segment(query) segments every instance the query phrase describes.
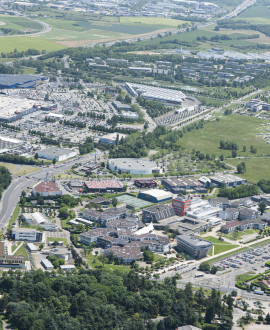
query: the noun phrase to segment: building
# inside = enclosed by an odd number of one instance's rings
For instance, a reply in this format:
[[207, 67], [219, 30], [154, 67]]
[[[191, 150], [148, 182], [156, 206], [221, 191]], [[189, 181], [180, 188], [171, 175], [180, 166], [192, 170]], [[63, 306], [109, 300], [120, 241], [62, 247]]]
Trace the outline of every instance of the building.
[[[38, 110], [38, 106], [36, 105], [36, 101], [23, 98], [13, 97], [4, 95], [0, 95], [0, 121], [9, 122], [11, 122], [20, 119], [24, 116]], [[1, 85], [0, 88], [1, 90]]]
[[186, 215], [192, 218], [197, 219], [203, 220], [207, 221], [209, 218], [218, 217], [221, 210], [220, 208], [212, 205], [207, 201], [199, 198], [192, 198], [191, 201], [189, 210], [186, 213]]
[[0, 267], [17, 268], [25, 268], [25, 261], [26, 261], [24, 256], [16, 255], [10, 255], [6, 254], [5, 245], [5, 243], [4, 242], [0, 242]]
[[205, 221], [192, 218], [186, 216], [182, 218], [181, 218], [179, 222], [177, 222], [177, 229], [176, 229], [179, 233], [180, 234], [193, 234], [191, 235], [198, 234], [199, 236], [200, 232], [201, 232], [208, 229], [211, 225]]
[[170, 201], [172, 198], [172, 194], [163, 190], [157, 189], [151, 189], [146, 191], [142, 191], [138, 194], [138, 198], [140, 198], [144, 200], [149, 201], [153, 203], [159, 203], [167, 201]]
[[181, 235], [177, 236], [177, 244], [178, 248], [182, 250], [192, 257], [196, 259], [200, 259], [206, 257], [208, 254], [213, 245], [213, 243], [199, 238], [191, 235]]
[[36, 212], [32, 213], [22, 213], [22, 220], [26, 222], [26, 224], [30, 225], [31, 226], [38, 226], [45, 229], [45, 230], [52, 231], [57, 231], [58, 229], [57, 225], [56, 224], [51, 222], [46, 216], [39, 212]]
[[[181, 179], [171, 178], [173, 179], [163, 179], [161, 183], [164, 187], [165, 188], [169, 190], [173, 193], [176, 194], [187, 190], [191, 190], [200, 189], [204, 188], [203, 184], [202, 184], [197, 180], [189, 178], [185, 178]], [[205, 189], [205, 192], [207, 192], [207, 189]]]
[[12, 236], [11, 234], [12, 239], [20, 241], [29, 241], [38, 242], [42, 242], [43, 238], [43, 234], [42, 232], [32, 228], [13, 228], [12, 231]]
[[26, 248], [30, 251], [28, 252], [33, 253], [39, 251], [39, 246], [38, 248], [35, 244], [31, 243], [27, 243], [26, 246]]
[[126, 134], [116, 133], [117, 132], [113, 133], [109, 133], [104, 135], [105, 136], [100, 137], [99, 141], [100, 143], [109, 144], [116, 144], [117, 141], [121, 141], [120, 140], [125, 138], [126, 136]]
[[225, 175], [219, 174], [221, 175], [217, 175], [210, 178], [213, 184], [218, 185], [216, 186], [221, 187], [223, 186], [228, 188], [229, 187], [235, 187], [239, 185], [247, 183], [247, 180], [240, 177], [235, 176], [230, 174], [223, 174]]
[[183, 102], [186, 97], [186, 95], [180, 91], [176, 90], [169, 89], [156, 87], [145, 85], [130, 83], [126, 83], [125, 86], [129, 93], [134, 97], [142, 96], [145, 99], [159, 101], [169, 106], [176, 106], [183, 103]]
[[91, 200], [90, 202], [91, 204], [95, 204], [105, 206], [107, 206], [111, 204], [111, 201], [108, 199], [101, 196], [100, 196], [96, 198]]
[[116, 172], [121, 174], [125, 173], [135, 175], [147, 175], [156, 173], [160, 173], [160, 169], [154, 161], [150, 161], [145, 159], [127, 158], [119, 158], [117, 159], [112, 159], [108, 161], [108, 167], [111, 171]]
[[38, 151], [38, 155], [41, 159], [42, 158], [50, 160], [54, 160], [54, 158], [57, 162], [66, 160], [67, 159], [74, 157], [76, 157], [78, 153], [75, 151], [71, 149], [62, 148], [56, 147], [49, 147], [51, 148], [42, 149]]
[[157, 185], [156, 181], [152, 180], [148, 179], [150, 180], [144, 179], [146, 180], [142, 179], [137, 179], [139, 180], [134, 180], [134, 185], [140, 188], [153, 188], [157, 187]]
[[225, 225], [220, 228], [221, 232], [226, 233], [234, 232], [238, 230], [243, 231], [249, 229], [266, 229], [268, 224], [256, 219], [255, 220], [251, 220], [239, 221], [236, 220], [232, 221]]
[[101, 181], [86, 181], [84, 184], [84, 188], [89, 192], [94, 193], [113, 192], [121, 192], [123, 191], [123, 187], [121, 183], [119, 181], [115, 180], [103, 180]]
[[25, 88], [32, 88], [37, 86], [47, 79], [47, 77], [35, 75], [15, 74], [1, 74], [0, 77], [0, 89], [4, 89]]
[[130, 105], [124, 104], [122, 102], [118, 101], [113, 101], [112, 104], [117, 111], [131, 111], [132, 109]]
[[47, 179], [36, 184], [32, 189], [32, 194], [35, 196], [47, 197], [48, 196], [55, 196], [62, 195], [62, 192], [54, 180], [51, 180]]
[[229, 221], [238, 219], [239, 215], [239, 208], [231, 207], [229, 207], [219, 213], [220, 217], [224, 220]]
[[211, 204], [213, 206], [218, 207], [223, 210], [225, 210], [229, 205], [229, 200], [227, 198], [221, 197], [215, 197], [217, 198], [210, 199], [208, 200], [209, 204]]
[[180, 196], [172, 200], [172, 207], [174, 208], [175, 214], [180, 216], [184, 216], [189, 209], [191, 204], [191, 199], [188, 197]]
[[142, 256], [142, 254], [141, 249], [135, 246], [131, 246], [121, 247], [114, 246], [110, 248], [105, 250], [105, 255], [107, 255], [111, 253], [116, 257], [123, 263], [125, 263], [129, 264], [141, 258]]
[[77, 268], [73, 265], [60, 265], [60, 269], [64, 271], [71, 271], [76, 269]]
[[53, 264], [47, 259], [42, 259], [41, 261], [41, 265], [43, 266], [45, 270], [53, 270], [54, 268]]
[[258, 218], [258, 212], [252, 209], [248, 208], [244, 207], [246, 208], [241, 208], [239, 211], [239, 219], [243, 221], [244, 220], [253, 220]]
[[54, 248], [49, 251], [49, 256], [54, 256], [60, 259], [64, 259], [65, 261], [69, 261], [67, 260], [71, 259], [71, 252], [65, 248], [64, 247], [62, 248]]
[[142, 218], [143, 222], [158, 222], [161, 220], [169, 218], [176, 215], [173, 207], [169, 205], [163, 204], [159, 204], [157, 205], [148, 207], [143, 209], [142, 212]]

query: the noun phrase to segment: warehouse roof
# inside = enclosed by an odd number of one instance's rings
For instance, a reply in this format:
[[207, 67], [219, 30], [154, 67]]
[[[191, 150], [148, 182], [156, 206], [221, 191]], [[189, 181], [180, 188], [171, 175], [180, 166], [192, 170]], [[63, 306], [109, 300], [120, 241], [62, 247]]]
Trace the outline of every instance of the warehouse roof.
[[41, 154], [50, 156], [52, 155], [57, 156], [63, 156], [70, 153], [71, 152], [75, 151], [74, 150], [65, 148], [53, 147], [49, 147], [51, 148], [42, 149], [37, 152], [39, 153], [43, 153]]
[[104, 180], [102, 181], [89, 181], [85, 182], [85, 186], [89, 189], [99, 189], [122, 188], [122, 185], [116, 180]]
[[[18, 74], [19, 75], [13, 74], [3, 74], [1, 75], [0, 76], [0, 85], [2, 85], [8, 88], [9, 87], [13, 87], [15, 84], [16, 86], [18, 85], [21, 87], [29, 87], [35, 82], [37, 82], [41, 80], [44, 80], [45, 77], [40, 76], [36, 75], [32, 75]], [[27, 83], [27, 86], [23, 86], [26, 85]]]
[[233, 182], [237, 182], [246, 181], [243, 178], [239, 177], [229, 174], [223, 174], [225, 175], [219, 174], [221, 175], [218, 175], [211, 177], [211, 181], [212, 180], [219, 182], [223, 182], [228, 183]]
[[152, 189], [145, 191], [141, 192], [141, 194], [149, 195], [158, 199], [160, 199], [172, 197], [172, 194], [163, 190], [157, 189]]
[[151, 168], [157, 168], [157, 166], [156, 162], [145, 159], [129, 158], [116, 158], [118, 159], [113, 159], [109, 160], [109, 163], [114, 166], [116, 166], [122, 168], [142, 169]]

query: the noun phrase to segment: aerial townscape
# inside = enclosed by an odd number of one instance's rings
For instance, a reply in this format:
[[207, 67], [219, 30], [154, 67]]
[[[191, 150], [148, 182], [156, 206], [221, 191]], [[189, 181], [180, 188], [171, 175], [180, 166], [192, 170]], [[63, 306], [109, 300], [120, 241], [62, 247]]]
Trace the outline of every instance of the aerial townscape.
[[270, 330], [270, 0], [191, 0], [82, 0], [0, 0], [0, 330], [176, 330]]

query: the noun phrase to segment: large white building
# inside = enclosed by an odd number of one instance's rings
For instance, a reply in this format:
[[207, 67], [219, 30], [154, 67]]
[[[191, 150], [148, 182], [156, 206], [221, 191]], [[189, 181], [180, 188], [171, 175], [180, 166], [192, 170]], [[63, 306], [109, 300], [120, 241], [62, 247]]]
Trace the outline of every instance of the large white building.
[[184, 100], [186, 97], [186, 95], [180, 91], [176, 90], [145, 85], [131, 83], [127, 83], [125, 84], [126, 88], [131, 95], [135, 97], [140, 96], [146, 99], [158, 101], [162, 102], [167, 105], [172, 105], [174, 106], [182, 104]]
[[79, 153], [75, 150], [62, 148], [56, 147], [49, 147], [51, 148], [42, 149], [38, 151], [38, 155], [41, 159], [42, 158], [50, 160], [54, 160], [54, 158], [57, 162], [66, 160], [67, 159], [74, 157]]
[[101, 143], [110, 144], [116, 144], [117, 139], [119, 142], [121, 139], [126, 137], [126, 134], [124, 134], [113, 132], [115, 133], [110, 133], [106, 134], [103, 136], [99, 138], [99, 142]]
[[24, 220], [28, 225], [33, 226], [38, 226], [45, 229], [45, 230], [52, 231], [57, 231], [58, 229], [58, 228], [56, 224], [51, 222], [46, 216], [39, 212], [36, 212], [32, 213], [23, 213], [22, 216], [22, 220]]
[[150, 161], [145, 159], [127, 158], [119, 158], [117, 159], [113, 159], [109, 160], [108, 165], [109, 169], [112, 171], [120, 173], [126, 173], [134, 175], [146, 175], [150, 174], [159, 173], [160, 169], [154, 161]]
[[41, 242], [43, 238], [43, 233], [40, 231], [35, 230], [37, 229], [27, 228], [15, 228], [13, 229], [12, 230], [12, 237], [14, 240], [23, 241], [32, 241]]

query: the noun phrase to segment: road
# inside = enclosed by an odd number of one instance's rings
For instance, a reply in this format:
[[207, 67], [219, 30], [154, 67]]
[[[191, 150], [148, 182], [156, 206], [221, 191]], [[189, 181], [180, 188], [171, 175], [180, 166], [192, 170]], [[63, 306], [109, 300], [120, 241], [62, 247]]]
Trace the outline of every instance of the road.
[[25, 19], [38, 23], [43, 26], [43, 29], [41, 31], [33, 33], [23, 34], [6, 35], [2, 35], [0, 36], [1, 38], [10, 37], [22, 37], [37, 36], [50, 32], [52, 29], [52, 27], [48, 24], [42, 21], [34, 19], [27, 17], [24, 16]]
[[[56, 176], [70, 169], [73, 165], [79, 161], [82, 162], [87, 162], [96, 158], [94, 153], [82, 156], [78, 159], [78, 158], [73, 159], [66, 162], [61, 167], [44, 167], [34, 173], [19, 177], [13, 176], [12, 182], [8, 188], [3, 194], [0, 204], [0, 229], [3, 229], [8, 223], [13, 213], [15, 206], [18, 204], [22, 191], [32, 186], [39, 181], [46, 178], [48, 173], [48, 177]], [[60, 164], [55, 164], [57, 166]]]

